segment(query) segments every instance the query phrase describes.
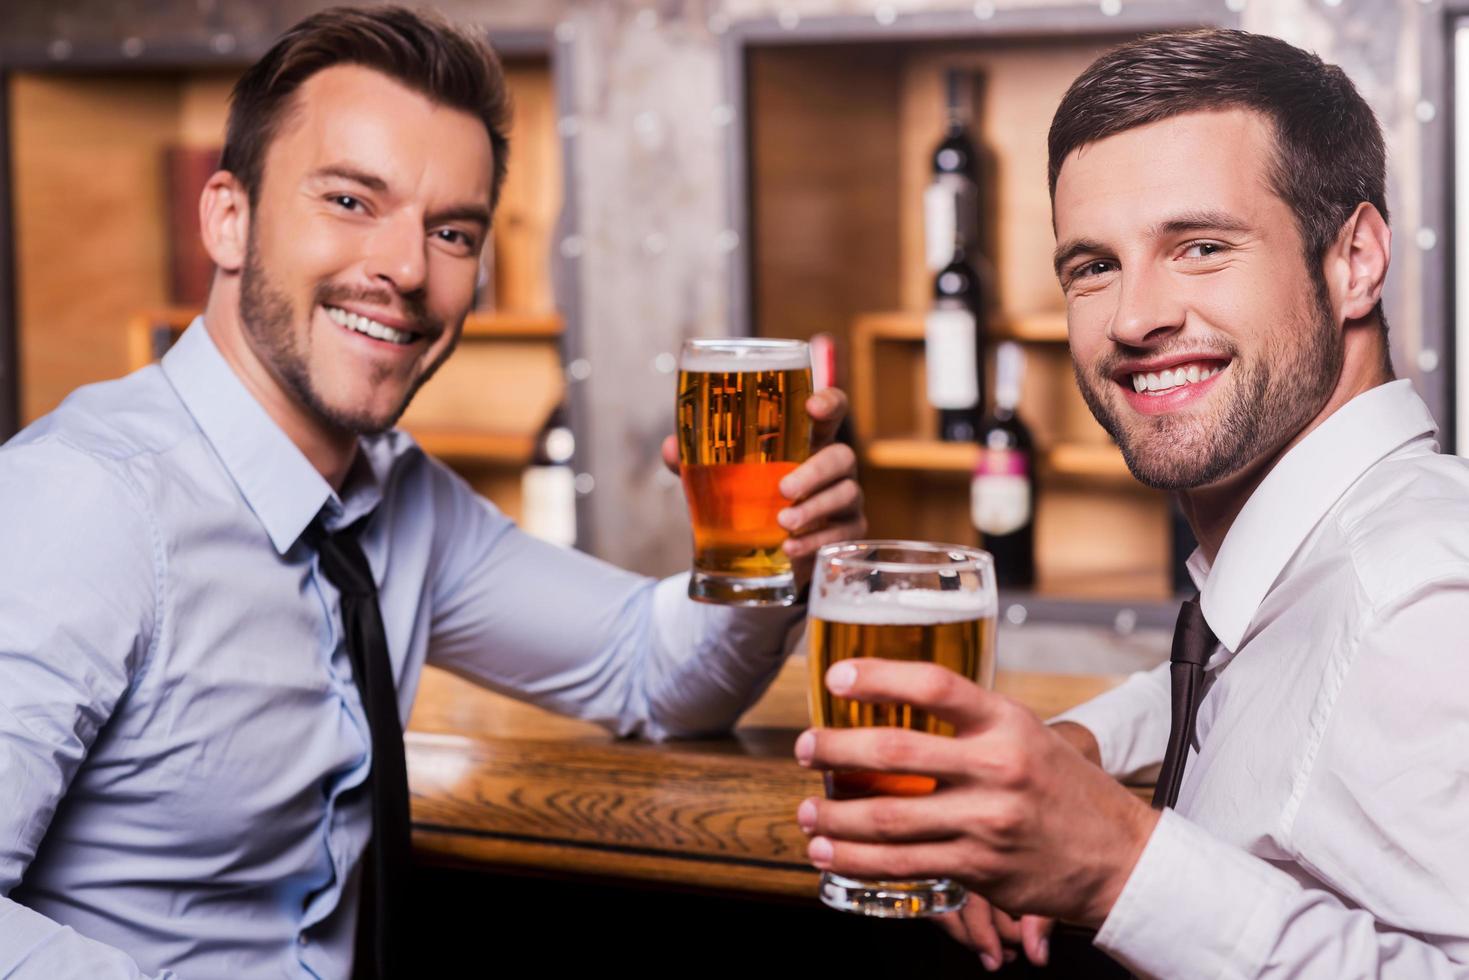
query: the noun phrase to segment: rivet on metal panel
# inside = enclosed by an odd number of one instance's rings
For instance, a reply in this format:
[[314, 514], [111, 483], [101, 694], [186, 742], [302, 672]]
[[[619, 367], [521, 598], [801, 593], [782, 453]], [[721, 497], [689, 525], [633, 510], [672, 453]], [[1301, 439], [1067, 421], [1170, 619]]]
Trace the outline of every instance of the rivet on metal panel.
[[1137, 628], [1138, 616], [1134, 609], [1124, 608], [1118, 611], [1114, 619], [1114, 630], [1121, 635], [1129, 635]]

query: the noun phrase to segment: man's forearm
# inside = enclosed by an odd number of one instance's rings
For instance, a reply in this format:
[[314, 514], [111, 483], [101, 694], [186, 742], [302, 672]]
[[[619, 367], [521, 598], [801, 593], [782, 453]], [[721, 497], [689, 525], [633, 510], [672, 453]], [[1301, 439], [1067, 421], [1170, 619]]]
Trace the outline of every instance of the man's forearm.
[[1331, 977], [1343, 980], [1370, 980], [1383, 978], [1463, 980], [1469, 973], [1462, 954], [1469, 949], [1469, 938], [1440, 936], [1433, 942], [1393, 929], [1362, 908], [1348, 908], [1326, 890], [1307, 888], [1264, 860], [1222, 842], [1170, 809], [1164, 811], [1152, 838], [1097, 936], [1097, 945], [1139, 974], [1182, 979], [1226, 976], [1280, 980], [1290, 977]]
[[1094, 765], [1101, 765], [1099, 744], [1089, 729], [1075, 722], [1061, 721], [1050, 725], [1051, 729], [1073, 748]]
[[[41, 980], [144, 980], [145, 975], [126, 953], [91, 939], [7, 898], [0, 897], [0, 977]], [[154, 980], [172, 980], [176, 975], [170, 971], [163, 971]]]

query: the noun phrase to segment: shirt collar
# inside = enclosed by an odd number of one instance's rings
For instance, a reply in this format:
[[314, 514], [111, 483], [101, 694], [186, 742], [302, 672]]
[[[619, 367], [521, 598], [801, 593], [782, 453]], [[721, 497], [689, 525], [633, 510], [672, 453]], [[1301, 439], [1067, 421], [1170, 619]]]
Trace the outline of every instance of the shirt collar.
[[1437, 432], [1435, 421], [1406, 378], [1365, 391], [1337, 410], [1283, 456], [1252, 494], [1230, 528], [1212, 564], [1197, 550], [1188, 560], [1188, 571], [1202, 591], [1202, 610], [1217, 639], [1231, 652], [1236, 652], [1268, 590], [1320, 520], [1356, 480], [1374, 464], [1412, 439]]
[[[225, 467], [245, 501], [267, 531], [278, 553], [285, 554], [324, 506], [330, 519], [342, 517], [343, 505], [333, 489], [240, 381], [207, 332], [202, 317], [197, 317], [162, 360], [162, 370]], [[359, 513], [371, 508], [358, 506], [351, 509]]]

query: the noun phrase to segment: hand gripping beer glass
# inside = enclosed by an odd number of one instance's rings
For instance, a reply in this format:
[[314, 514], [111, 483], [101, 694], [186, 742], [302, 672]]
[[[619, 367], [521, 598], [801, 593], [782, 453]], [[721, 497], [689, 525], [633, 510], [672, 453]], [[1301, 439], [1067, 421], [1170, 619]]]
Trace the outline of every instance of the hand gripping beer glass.
[[[818, 551], [810, 600], [809, 641], [812, 716], [816, 726], [838, 728], [889, 726], [952, 736], [953, 726], [907, 704], [870, 704], [833, 696], [823, 683], [827, 671], [835, 662], [856, 656], [936, 663], [988, 688], [994, 684], [997, 601], [993, 560], [987, 552], [962, 546], [903, 541], [860, 541], [831, 544]], [[891, 918], [913, 918], [959, 909], [966, 897], [962, 885], [947, 879], [895, 880], [857, 880], [827, 872], [821, 876], [820, 897], [825, 904], [846, 911]], [[920, 775], [854, 771], [825, 772], [826, 793], [829, 799], [850, 799], [876, 795], [921, 796], [936, 790], [935, 779]]]
[[810, 455], [811, 421], [804, 405], [812, 392], [811, 362], [808, 344], [792, 339], [687, 340], [682, 350], [676, 408], [681, 475], [689, 505], [695, 551], [688, 595], [697, 600], [734, 605], [790, 605], [797, 598], [791, 564], [781, 547], [788, 536], [775, 517], [788, 503], [779, 492], [779, 482]]

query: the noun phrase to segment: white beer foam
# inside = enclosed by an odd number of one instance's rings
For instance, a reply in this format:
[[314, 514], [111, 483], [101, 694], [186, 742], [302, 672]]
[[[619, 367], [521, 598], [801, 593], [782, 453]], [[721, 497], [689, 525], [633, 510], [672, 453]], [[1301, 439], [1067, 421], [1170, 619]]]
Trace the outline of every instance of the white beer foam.
[[878, 592], [844, 593], [836, 589], [815, 587], [810, 601], [810, 615], [828, 622], [869, 625], [934, 625], [997, 616], [997, 607], [992, 598], [979, 592], [892, 589]]
[[803, 349], [767, 349], [754, 349], [745, 354], [738, 354], [727, 351], [690, 352], [683, 355], [680, 366], [681, 370], [693, 372], [746, 373], [761, 371], [808, 370], [812, 367], [809, 353]]

